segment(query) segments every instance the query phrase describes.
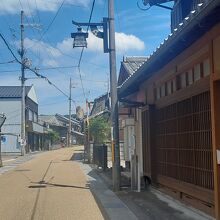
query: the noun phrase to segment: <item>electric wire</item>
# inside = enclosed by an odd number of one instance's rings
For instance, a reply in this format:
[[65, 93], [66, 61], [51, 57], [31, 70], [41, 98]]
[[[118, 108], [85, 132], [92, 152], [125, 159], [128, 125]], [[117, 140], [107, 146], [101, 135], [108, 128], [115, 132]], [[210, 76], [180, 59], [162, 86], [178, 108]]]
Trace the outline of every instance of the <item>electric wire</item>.
[[11, 61], [0, 62], [0, 65], [12, 63], [15, 63], [16, 60], [9, 60]]
[[[44, 37], [45, 35], [49, 30], [53, 24], [58, 15], [66, 0], [63, 0], [59, 7], [54, 16], [47, 27], [38, 40], [39, 41], [41, 41]], [[26, 49], [29, 49], [35, 46], [36, 42], [35, 44], [28, 48]]]
[[[84, 99], [87, 100], [84, 87], [83, 84], [81, 72], [81, 63], [84, 50], [84, 47], [83, 47], [80, 54], [78, 65], [78, 72], [80, 77], [81, 85], [83, 91]], [[92, 6], [89, 18], [89, 22], [87, 23], [91, 23], [91, 21], [93, 13], [96, 0], [93, 0]], [[87, 34], [89, 30], [89, 24], [87, 28]]]
[[3, 35], [0, 32], [0, 36], [3, 41], [14, 58], [19, 64], [24, 65], [24, 67], [32, 72], [37, 76], [40, 78], [45, 79], [48, 83], [59, 91], [65, 96], [68, 98], [70, 97], [64, 92], [56, 85], [53, 83], [46, 77], [40, 74], [35, 70], [29, 67], [24, 64], [21, 64], [23, 63], [19, 60], [18, 59], [15, 55], [13, 51], [11, 49], [9, 45]]

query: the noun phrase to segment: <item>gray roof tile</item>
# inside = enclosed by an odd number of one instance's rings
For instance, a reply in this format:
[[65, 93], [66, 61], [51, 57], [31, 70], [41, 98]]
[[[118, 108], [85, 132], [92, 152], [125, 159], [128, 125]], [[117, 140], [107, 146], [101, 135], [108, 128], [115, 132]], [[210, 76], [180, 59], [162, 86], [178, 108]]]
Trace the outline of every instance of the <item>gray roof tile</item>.
[[[22, 90], [21, 91], [21, 86], [0, 86], [0, 98], [21, 98]], [[31, 86], [26, 86], [25, 89], [26, 95], [27, 95], [31, 88]]]

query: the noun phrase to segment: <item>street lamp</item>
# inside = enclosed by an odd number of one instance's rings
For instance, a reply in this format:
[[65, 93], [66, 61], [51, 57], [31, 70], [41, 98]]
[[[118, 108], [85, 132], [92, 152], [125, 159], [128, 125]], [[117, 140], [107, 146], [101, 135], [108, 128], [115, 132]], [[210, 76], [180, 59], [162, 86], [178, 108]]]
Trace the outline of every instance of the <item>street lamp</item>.
[[77, 28], [78, 31], [76, 33], [72, 33], [71, 36], [73, 38], [74, 38], [73, 44], [73, 48], [78, 47], [87, 47], [87, 43], [86, 39], [88, 38], [88, 33], [84, 32], [82, 32], [82, 28], [80, 27]]
[[1, 147], [1, 129], [6, 119], [6, 116], [4, 114], [0, 114], [0, 167], [4, 166], [3, 165], [2, 162]]
[[[118, 110], [118, 103], [117, 84], [116, 61], [115, 38], [114, 10], [114, 0], [108, 0], [108, 18], [103, 18], [103, 23], [79, 23], [72, 21], [73, 24], [79, 27], [85, 26], [90, 27], [92, 33], [97, 37], [103, 39], [104, 53], [109, 53], [110, 72], [111, 98], [111, 124], [112, 128], [111, 130], [112, 136], [111, 140], [112, 144], [112, 161], [113, 165], [112, 167], [113, 187], [114, 191], [120, 191], [120, 178], [121, 174], [120, 159], [119, 133]], [[78, 32], [70, 35], [77, 41], [76, 36], [80, 36]], [[98, 27], [102, 27], [103, 31], [99, 31]], [[81, 45], [77, 43], [73, 42], [77, 45]]]
[[[73, 44], [73, 48], [78, 47], [87, 47], [87, 43], [86, 39], [88, 38], [88, 33], [82, 32], [82, 26], [89, 26], [91, 30], [92, 33], [97, 37], [103, 39], [103, 43], [104, 53], [110, 53], [108, 45], [109, 44], [108, 37], [108, 30], [109, 18], [105, 18], [104, 16], [103, 21], [104, 22], [96, 23], [89, 23], [72, 21], [73, 24], [77, 26], [78, 26], [77, 31], [78, 32], [72, 33], [71, 32], [71, 37], [74, 39]], [[102, 31], [101, 31], [97, 28], [100, 27], [104, 30]]]

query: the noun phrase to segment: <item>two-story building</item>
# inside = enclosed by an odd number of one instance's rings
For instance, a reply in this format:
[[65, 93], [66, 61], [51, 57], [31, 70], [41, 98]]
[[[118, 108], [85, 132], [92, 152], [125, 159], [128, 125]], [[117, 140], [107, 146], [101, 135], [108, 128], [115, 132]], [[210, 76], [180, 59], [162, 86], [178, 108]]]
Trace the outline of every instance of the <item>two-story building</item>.
[[[2, 140], [2, 152], [7, 153], [20, 153], [21, 151], [20, 140], [21, 142], [21, 97], [22, 91], [21, 86], [0, 86], [0, 111], [6, 115], [6, 120], [2, 128], [2, 133], [4, 134]], [[44, 148], [44, 141], [43, 136], [44, 130], [42, 126], [38, 124], [38, 103], [36, 94], [35, 90], [33, 86], [25, 86], [25, 105], [26, 137], [26, 152], [40, 150]]]
[[[133, 110], [141, 122], [142, 132], [143, 166], [143, 175], [151, 179], [153, 185], [180, 200], [216, 217], [216, 219], [220, 220], [220, 113], [220, 106], [218, 98], [220, 90], [220, 0], [175, 0], [172, 14], [171, 33], [150, 56], [148, 60], [136, 70], [134, 74], [130, 76], [119, 85], [119, 97], [121, 101], [143, 103], [144, 106], [137, 105]], [[150, 0], [152, 4], [158, 1]]]

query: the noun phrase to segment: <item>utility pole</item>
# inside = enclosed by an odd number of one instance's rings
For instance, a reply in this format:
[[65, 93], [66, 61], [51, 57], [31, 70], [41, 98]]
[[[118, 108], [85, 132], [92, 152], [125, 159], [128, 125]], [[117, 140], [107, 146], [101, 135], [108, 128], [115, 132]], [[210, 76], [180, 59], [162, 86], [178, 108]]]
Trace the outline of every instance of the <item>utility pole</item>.
[[71, 147], [71, 108], [72, 94], [72, 82], [70, 77], [69, 93], [69, 121], [68, 136], [68, 147]]
[[[114, 9], [114, 0], [108, 0], [108, 18], [103, 18], [103, 22], [99, 23], [91, 23], [78, 22], [72, 21], [73, 24], [79, 27], [84, 26], [89, 26], [93, 34], [97, 37], [103, 39], [104, 53], [109, 53], [110, 73], [110, 80], [111, 106], [112, 142], [112, 153], [113, 173], [112, 171], [113, 177], [113, 188], [116, 192], [120, 190], [120, 175], [121, 177], [120, 159], [119, 133], [118, 110], [118, 104], [117, 85], [116, 62], [115, 39], [115, 32]], [[71, 37], [74, 38], [73, 48], [78, 47], [86, 47], [87, 45], [86, 38], [88, 38], [88, 33], [82, 32], [81, 28], [78, 28], [78, 33], [71, 33]], [[98, 26], [103, 28], [103, 32], [98, 30]], [[107, 29], [109, 25], [109, 30]], [[109, 37], [109, 42], [108, 40]]]
[[25, 153], [25, 148], [26, 140], [25, 142], [26, 137], [25, 132], [25, 67], [24, 50], [24, 15], [24, 11], [21, 11], [21, 23], [20, 27], [21, 31], [21, 49], [20, 53], [21, 61], [21, 88], [22, 92], [21, 109], [21, 144], [21, 155], [24, 156], [26, 152]]
[[112, 150], [113, 158], [112, 156], [113, 167], [112, 171], [113, 183], [113, 187], [114, 191], [119, 191], [120, 189], [120, 179], [121, 175], [120, 160], [120, 153], [119, 136], [119, 132], [118, 111], [118, 105], [117, 84], [116, 63], [115, 38], [115, 30], [114, 9], [114, 0], [108, 0], [108, 5], [109, 27], [109, 52], [110, 74], [110, 81], [111, 87], [110, 91], [111, 95], [111, 110], [112, 132]]

